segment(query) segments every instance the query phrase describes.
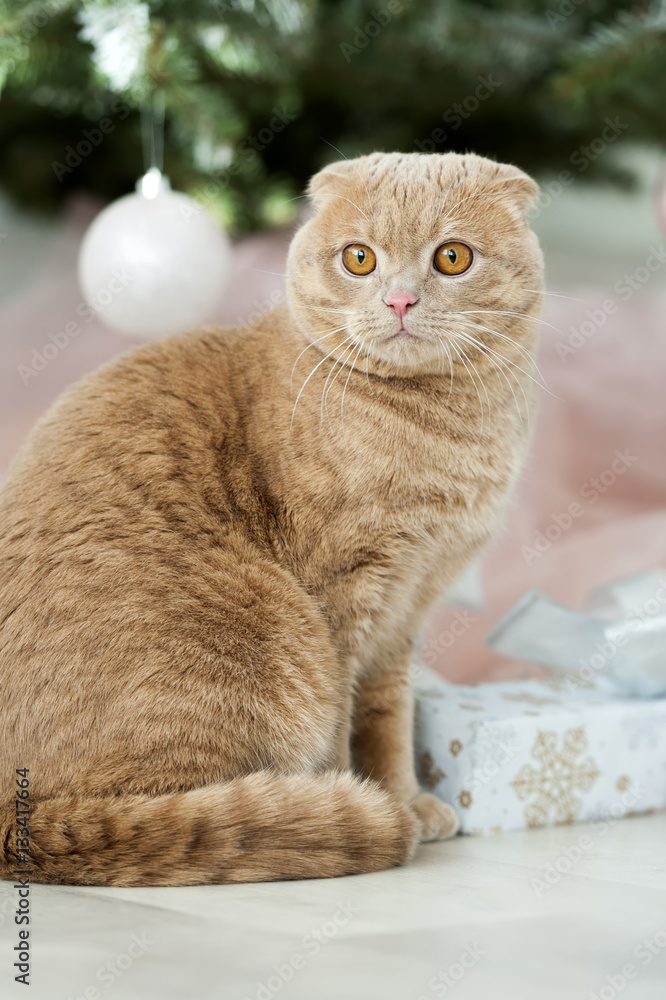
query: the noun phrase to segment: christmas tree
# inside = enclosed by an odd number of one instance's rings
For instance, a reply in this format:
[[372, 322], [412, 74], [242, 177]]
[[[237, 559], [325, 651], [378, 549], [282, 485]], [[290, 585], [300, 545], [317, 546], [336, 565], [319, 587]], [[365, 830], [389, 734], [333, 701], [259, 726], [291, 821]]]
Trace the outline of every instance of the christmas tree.
[[165, 169], [175, 186], [201, 198], [236, 231], [289, 218], [305, 180], [329, 158], [381, 149], [460, 151], [467, 149], [513, 162], [538, 175], [566, 170], [587, 176], [620, 176], [611, 156], [599, 155], [619, 137], [662, 144], [666, 136], [666, 0], [625, 5], [611, 0], [374, 0], [0, 0], [0, 141], [3, 150], [0, 184], [25, 204], [57, 207], [72, 189], [85, 188], [107, 199], [131, 191], [144, 166], [141, 115], [158, 103], [165, 108]]

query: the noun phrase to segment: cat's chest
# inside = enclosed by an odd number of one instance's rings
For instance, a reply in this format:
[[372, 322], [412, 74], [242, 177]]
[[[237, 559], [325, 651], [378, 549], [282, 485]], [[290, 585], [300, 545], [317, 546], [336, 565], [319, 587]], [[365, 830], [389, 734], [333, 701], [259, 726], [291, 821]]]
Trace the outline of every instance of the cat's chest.
[[406, 485], [395, 479], [375, 491], [369, 489], [358, 503], [347, 509], [342, 505], [330, 518], [326, 527], [326, 547], [330, 554], [328, 568], [322, 565], [319, 585], [324, 593], [341, 593], [350, 606], [378, 607], [409, 603], [429, 580], [436, 586], [445, 586], [452, 567], [483, 543], [494, 528], [509, 484], [486, 477], [457, 476], [450, 473], [445, 479], [429, 478]]
[[475, 501], [468, 495], [469, 506], [459, 499], [454, 510], [444, 502], [425, 502], [400, 510], [384, 509], [380, 518], [364, 517], [360, 512], [354, 531], [340, 519], [331, 523], [331, 536], [337, 539], [329, 548], [330, 560], [315, 573], [310, 587], [321, 600], [337, 644], [343, 656], [355, 662], [355, 669], [362, 671], [384, 657], [385, 651], [399, 648], [407, 637], [417, 636], [427, 610], [452, 582], [469, 559], [484, 542], [488, 534], [483, 520], [474, 515]]
[[320, 500], [328, 514], [321, 526], [324, 534], [334, 534], [339, 542], [341, 563], [350, 551], [362, 551], [372, 544], [388, 558], [401, 563], [411, 551], [418, 557], [439, 545], [453, 549], [468, 544], [479, 533], [485, 533], [514, 480], [522, 461], [522, 441], [498, 433], [491, 439], [473, 440], [448, 437], [443, 440], [432, 436], [416, 440], [411, 447], [391, 448], [391, 441], [379, 441], [361, 460], [337, 463], [333, 468]]
[[331, 469], [315, 503], [296, 531], [297, 569], [308, 589], [320, 598], [336, 633], [342, 635], [345, 647], [352, 656], [397, 640], [400, 634], [416, 626], [424, 611], [451, 582], [496, 527], [504, 499], [513, 480], [519, 457], [506, 442], [459, 442], [448, 440], [419, 442], [419, 448], [392, 454], [387, 441], [362, 462]]

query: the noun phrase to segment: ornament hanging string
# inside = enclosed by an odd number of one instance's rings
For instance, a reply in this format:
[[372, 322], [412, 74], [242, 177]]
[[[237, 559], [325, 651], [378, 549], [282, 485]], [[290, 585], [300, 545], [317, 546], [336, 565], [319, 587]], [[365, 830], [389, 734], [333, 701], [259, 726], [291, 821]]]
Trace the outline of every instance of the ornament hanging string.
[[220, 300], [221, 292], [228, 280], [231, 256], [229, 242], [217, 223], [200, 203], [181, 192], [172, 191], [168, 178], [162, 173], [165, 135], [165, 97], [163, 89], [154, 89], [141, 110], [141, 123], [145, 173], [137, 183], [135, 193], [124, 196], [102, 210], [86, 233], [79, 255], [79, 280], [87, 303], [104, 318], [105, 323], [123, 333], [145, 337], [161, 337], [194, 329], [211, 317]]
[[165, 107], [165, 90], [155, 89], [151, 93], [147, 103], [141, 107], [141, 127], [144, 165], [145, 173], [138, 183], [137, 188], [145, 197], [154, 198], [160, 191], [169, 186], [167, 178], [163, 174], [164, 147]]

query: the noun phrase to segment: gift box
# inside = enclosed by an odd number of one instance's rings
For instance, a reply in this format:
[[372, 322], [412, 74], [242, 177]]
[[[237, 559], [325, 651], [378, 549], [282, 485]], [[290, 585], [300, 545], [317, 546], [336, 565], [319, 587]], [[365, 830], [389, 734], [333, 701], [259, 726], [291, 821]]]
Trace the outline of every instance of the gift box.
[[565, 678], [530, 679], [466, 686], [450, 684], [437, 678], [423, 679], [428, 668], [418, 669], [416, 691], [415, 750], [420, 784], [456, 808], [463, 833], [480, 834], [578, 821], [615, 820], [627, 814], [654, 810], [666, 806], [666, 698], [648, 700], [624, 696], [613, 681], [603, 676], [571, 686]]

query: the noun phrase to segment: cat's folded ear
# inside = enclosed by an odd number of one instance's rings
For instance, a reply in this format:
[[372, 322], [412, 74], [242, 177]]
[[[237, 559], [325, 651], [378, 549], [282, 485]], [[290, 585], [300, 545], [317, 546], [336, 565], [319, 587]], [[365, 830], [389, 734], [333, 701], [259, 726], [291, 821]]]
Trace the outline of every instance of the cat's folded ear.
[[370, 168], [380, 160], [384, 154], [378, 152], [353, 159], [336, 161], [326, 166], [311, 178], [307, 188], [307, 193], [316, 208], [320, 207], [329, 195], [345, 197], [344, 192], [356, 181], [362, 183], [364, 187], [363, 172]]
[[536, 182], [528, 175], [517, 167], [507, 164], [495, 164], [496, 169], [493, 184], [494, 190], [512, 202], [523, 212], [527, 212], [535, 203], [539, 193], [539, 188]]
[[356, 161], [350, 160], [342, 160], [327, 165], [310, 179], [307, 189], [308, 194], [315, 207], [319, 207], [328, 195], [337, 194], [354, 175], [357, 171]]

